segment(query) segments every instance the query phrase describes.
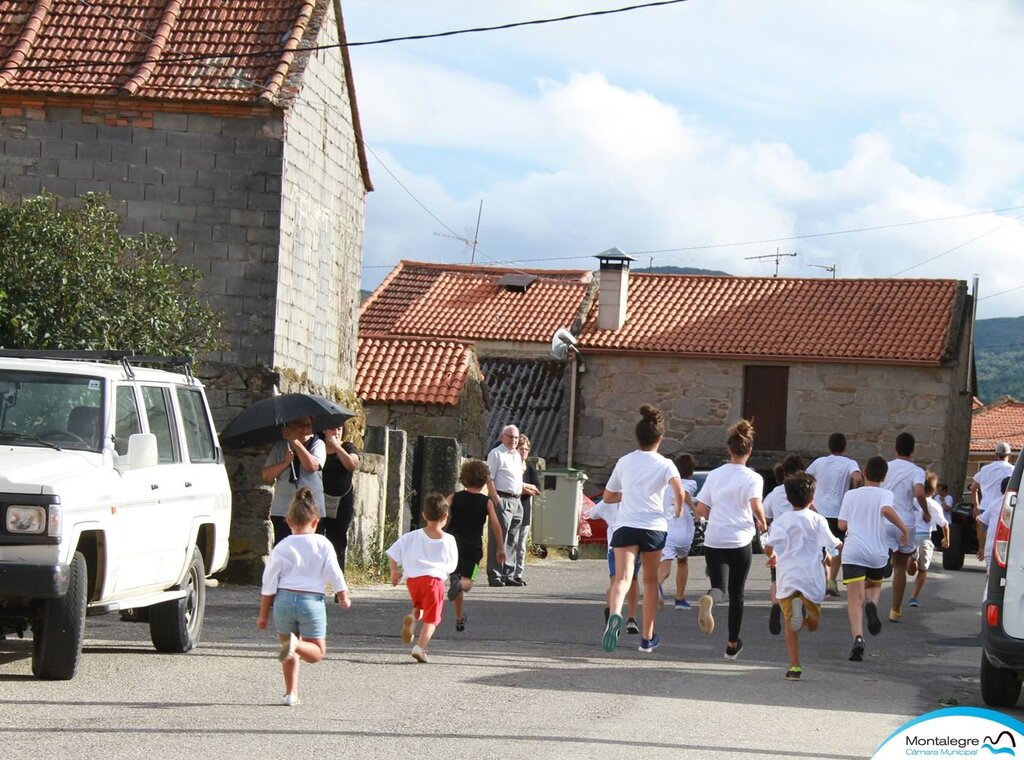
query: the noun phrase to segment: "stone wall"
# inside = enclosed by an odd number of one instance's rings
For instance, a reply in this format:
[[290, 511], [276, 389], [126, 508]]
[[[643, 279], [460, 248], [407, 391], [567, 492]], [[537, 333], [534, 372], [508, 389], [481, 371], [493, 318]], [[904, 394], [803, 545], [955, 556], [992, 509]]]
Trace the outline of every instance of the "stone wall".
[[[923, 466], [934, 468], [953, 484], [963, 478], [963, 458], [958, 447], [969, 435], [969, 402], [958, 390], [963, 387], [964, 364], [950, 368], [908, 367], [855, 364], [790, 364], [788, 396], [787, 451], [795, 451], [809, 459], [826, 453], [828, 435], [836, 431], [845, 432], [849, 441], [849, 455], [862, 463], [875, 453], [892, 459], [895, 436], [904, 430], [913, 433], [918, 442], [915, 460]], [[586, 370], [580, 377], [579, 403], [573, 464], [599, 483], [608, 478], [615, 460], [635, 447], [635, 427], [642, 403], [659, 405], [666, 416], [667, 433], [661, 451], [669, 456], [687, 450], [695, 455], [702, 469], [717, 466], [723, 459], [727, 427], [742, 415], [744, 363], [659, 357], [587, 355]], [[759, 451], [755, 440], [755, 454], [750, 463], [759, 469], [768, 468], [785, 452]]]

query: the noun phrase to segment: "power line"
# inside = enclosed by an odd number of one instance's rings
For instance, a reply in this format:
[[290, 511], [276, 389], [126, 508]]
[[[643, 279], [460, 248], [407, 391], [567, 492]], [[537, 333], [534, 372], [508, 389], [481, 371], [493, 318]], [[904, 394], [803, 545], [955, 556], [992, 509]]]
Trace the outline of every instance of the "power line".
[[1024, 218], [1024, 214], [1020, 214], [1012, 219], [973, 238], [945, 251], [895, 273], [890, 277], [895, 277], [956, 251], [972, 243], [1008, 226], [1014, 222]]

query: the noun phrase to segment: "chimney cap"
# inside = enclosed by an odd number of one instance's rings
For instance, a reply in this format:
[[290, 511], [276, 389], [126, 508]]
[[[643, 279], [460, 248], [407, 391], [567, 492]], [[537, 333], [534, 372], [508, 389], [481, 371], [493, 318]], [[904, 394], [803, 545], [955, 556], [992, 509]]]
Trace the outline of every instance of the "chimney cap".
[[595, 256], [599, 261], [600, 269], [618, 269], [622, 268], [629, 269], [629, 263], [636, 260], [628, 255], [626, 255], [621, 249], [613, 247]]

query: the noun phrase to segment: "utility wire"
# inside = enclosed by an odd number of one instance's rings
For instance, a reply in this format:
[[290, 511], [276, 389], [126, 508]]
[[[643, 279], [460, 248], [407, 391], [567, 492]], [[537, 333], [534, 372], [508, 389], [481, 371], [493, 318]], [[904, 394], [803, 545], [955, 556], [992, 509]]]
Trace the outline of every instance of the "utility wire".
[[971, 239], [929, 258], [895, 273], [890, 277], [895, 277], [956, 251], [976, 241], [1002, 229], [1010, 225], [1024, 217], [1023, 213], [1010, 220]]

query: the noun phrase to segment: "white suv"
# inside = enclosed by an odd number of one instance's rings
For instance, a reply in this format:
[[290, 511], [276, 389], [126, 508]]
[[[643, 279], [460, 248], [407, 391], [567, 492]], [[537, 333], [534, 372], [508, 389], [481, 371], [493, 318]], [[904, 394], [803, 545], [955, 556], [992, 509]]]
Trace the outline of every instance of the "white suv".
[[207, 574], [221, 570], [227, 564], [231, 501], [229, 484], [204, 391], [183, 361], [184, 374], [134, 365], [165, 362], [155, 357], [129, 357], [109, 352], [38, 352], [1, 350], [0, 363], [0, 635], [32, 631], [32, 671], [38, 678], [72, 679], [79, 663], [86, 615], [131, 609], [148, 621], [154, 646], [164, 652], [188, 652], [199, 640], [204, 616]]

